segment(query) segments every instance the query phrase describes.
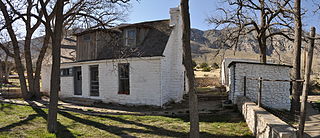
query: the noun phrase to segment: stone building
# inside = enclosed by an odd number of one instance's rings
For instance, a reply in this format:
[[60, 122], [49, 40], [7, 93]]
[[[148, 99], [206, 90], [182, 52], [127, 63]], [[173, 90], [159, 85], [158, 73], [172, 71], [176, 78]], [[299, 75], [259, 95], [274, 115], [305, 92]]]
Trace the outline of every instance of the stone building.
[[[181, 14], [179, 8], [172, 8], [170, 11], [170, 20], [165, 20], [151, 21], [132, 24], [123, 24], [113, 28], [107, 29], [99, 29], [89, 30], [76, 34], [77, 38], [76, 61], [68, 63], [61, 63], [61, 85], [60, 98], [76, 97], [81, 98], [96, 99], [108, 103], [132, 104], [137, 105], [148, 105], [161, 106], [170, 101], [178, 102], [182, 100], [183, 96], [186, 92], [185, 77], [185, 69], [183, 65], [182, 32]], [[49, 90], [49, 81], [42, 83], [44, 92]], [[48, 68], [42, 74], [42, 78], [50, 76], [50, 69]]]
[[[244, 96], [244, 95], [253, 101], [257, 101], [258, 94], [259, 90], [259, 83], [258, 78], [261, 77], [266, 80], [272, 80], [270, 81], [263, 81], [262, 84], [262, 102], [261, 100], [262, 105], [272, 108], [290, 110], [290, 91], [291, 87], [290, 82], [290, 72], [292, 67], [287, 65], [272, 64], [268, 63], [266, 64], [250, 62], [235, 61], [228, 64], [229, 74], [229, 85], [230, 89], [229, 94], [229, 99], [235, 104], [238, 96]], [[245, 80], [246, 75], [246, 84], [244, 84]], [[274, 80], [282, 80], [280, 81], [272, 81]], [[244, 86], [246, 86], [246, 90], [244, 90]]]

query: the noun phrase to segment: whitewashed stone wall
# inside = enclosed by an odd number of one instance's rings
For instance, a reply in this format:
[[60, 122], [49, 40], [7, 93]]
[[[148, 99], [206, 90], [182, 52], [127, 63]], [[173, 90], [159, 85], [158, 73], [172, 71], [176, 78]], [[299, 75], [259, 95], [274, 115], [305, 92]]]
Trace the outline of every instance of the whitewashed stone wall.
[[257, 138], [296, 138], [297, 136], [297, 130], [290, 126], [288, 124], [281, 120], [277, 117], [263, 109], [264, 108], [259, 108], [256, 104], [252, 102], [246, 97], [238, 97], [237, 102], [238, 108], [242, 113], [247, 123], [249, 128]]
[[178, 102], [182, 100], [183, 99], [184, 89], [184, 73], [185, 69], [182, 63], [183, 50], [182, 43], [182, 28], [180, 12], [180, 8], [171, 8], [170, 11], [171, 18], [170, 23], [171, 26], [174, 26], [174, 29], [172, 31], [165, 49], [164, 52], [164, 58], [162, 58], [161, 63], [161, 82], [162, 102], [163, 104], [171, 101]]
[[[244, 63], [240, 62], [238, 63], [236, 62], [229, 68], [230, 80], [230, 90], [229, 99], [235, 102], [238, 96], [244, 96], [244, 75], [248, 78], [254, 78], [256, 79], [260, 77], [264, 79], [275, 80], [290, 80], [290, 67], [281, 65], [269, 64]], [[279, 82], [263, 81], [262, 90], [262, 105], [272, 108], [290, 110], [290, 82]], [[253, 101], [257, 101], [257, 95], [259, 91], [259, 80], [253, 80], [247, 79], [246, 88], [246, 96], [248, 97]]]
[[[67, 68], [77, 66], [81, 66], [82, 74], [82, 96], [74, 96], [73, 77], [61, 77], [61, 91], [60, 96], [61, 98], [72, 97], [79, 97], [102, 100], [103, 102], [110, 103], [130, 104], [141, 105], [150, 105], [161, 106], [160, 87], [160, 57], [154, 57], [150, 58], [135, 58], [117, 61], [118, 60], [106, 60], [83, 62], [79, 62], [64, 64], [61, 65], [61, 68]], [[130, 77], [130, 95], [118, 94], [119, 85], [118, 81], [118, 63], [129, 63]], [[90, 79], [89, 66], [92, 65], [98, 65], [99, 73], [99, 96], [90, 96]]]
[[51, 72], [51, 66], [49, 65], [46, 65], [42, 66], [41, 71], [41, 75], [40, 73], [41, 77], [41, 92], [49, 93], [50, 89]]
[[258, 60], [246, 59], [229, 58], [228, 58], [224, 58], [221, 64], [220, 77], [221, 75], [220, 80], [222, 85], [229, 86], [229, 80], [228, 77], [229, 79], [228, 65], [232, 62], [238, 62], [236, 61], [245, 62], [259, 63], [259, 61]]

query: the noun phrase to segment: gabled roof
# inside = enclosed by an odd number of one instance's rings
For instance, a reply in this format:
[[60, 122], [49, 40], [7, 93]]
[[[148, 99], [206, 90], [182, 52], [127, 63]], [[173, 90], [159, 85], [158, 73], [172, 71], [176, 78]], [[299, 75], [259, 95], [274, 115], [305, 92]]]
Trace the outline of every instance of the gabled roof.
[[[143, 22], [132, 24], [123, 24], [113, 28], [107, 30], [109, 31], [111, 30], [117, 34], [118, 38], [120, 38], [117, 44], [117, 45], [108, 44], [105, 46], [103, 48], [98, 54], [98, 56], [97, 60], [102, 59], [114, 59], [134, 57], [143, 57], [162, 56], [170, 36], [172, 29], [169, 24], [170, 20], [159, 20], [155, 21], [151, 21]], [[122, 35], [121, 32], [127, 28], [143, 28], [148, 29], [148, 30], [142, 42], [138, 43], [135, 47], [130, 47], [124, 46], [124, 42], [121, 42]], [[105, 32], [106, 30], [96, 29], [95, 30], [91, 30], [79, 33], [78, 36], [87, 33], [97, 31], [101, 31]]]
[[95, 32], [99, 31], [106, 32], [119, 32], [119, 30], [112, 28], [106, 29], [100, 28], [97, 28], [93, 29], [89, 29], [76, 33], [75, 33], [72, 35], [79, 36], [86, 34]]

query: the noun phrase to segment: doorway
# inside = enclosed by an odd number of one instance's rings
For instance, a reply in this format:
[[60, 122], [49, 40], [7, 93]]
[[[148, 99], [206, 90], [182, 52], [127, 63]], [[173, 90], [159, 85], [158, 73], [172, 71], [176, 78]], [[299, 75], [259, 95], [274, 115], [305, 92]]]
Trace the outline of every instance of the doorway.
[[81, 67], [75, 67], [73, 68], [74, 72], [73, 70], [74, 74], [74, 95], [82, 95], [82, 76]]

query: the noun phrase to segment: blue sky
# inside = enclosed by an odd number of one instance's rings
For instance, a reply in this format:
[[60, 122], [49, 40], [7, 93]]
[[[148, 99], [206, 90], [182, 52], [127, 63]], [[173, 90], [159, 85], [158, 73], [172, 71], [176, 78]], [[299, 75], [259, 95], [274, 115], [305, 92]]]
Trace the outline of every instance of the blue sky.
[[[152, 20], [165, 19], [169, 19], [169, 9], [172, 8], [176, 7], [180, 4], [180, 0], [140, 0], [140, 2], [133, 0], [132, 3], [132, 7], [131, 12], [129, 16], [128, 22], [131, 23], [145, 21]], [[206, 30], [212, 28], [205, 21], [205, 20], [210, 13], [213, 13], [217, 4], [216, 4], [215, 0], [190, 0], [191, 27]]]
[[[140, 0], [138, 3], [136, 0], [132, 0], [131, 3], [133, 4], [127, 22], [132, 23], [152, 20], [169, 19], [169, 8], [177, 7], [181, 0]], [[192, 28], [195, 28], [203, 30], [212, 29], [215, 27], [208, 24], [205, 20], [208, 16], [215, 15], [217, 7], [222, 7], [223, 5], [220, 0], [190, 0], [189, 4], [190, 8], [191, 24]], [[320, 13], [316, 14], [309, 12], [304, 18], [303, 24], [305, 25], [303, 30], [309, 30], [311, 25], [316, 26], [318, 34], [320, 31]], [[314, 8], [312, 0], [302, 0], [302, 6], [309, 11], [315, 10]]]

